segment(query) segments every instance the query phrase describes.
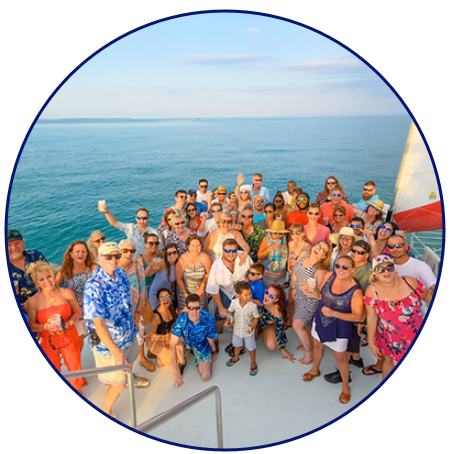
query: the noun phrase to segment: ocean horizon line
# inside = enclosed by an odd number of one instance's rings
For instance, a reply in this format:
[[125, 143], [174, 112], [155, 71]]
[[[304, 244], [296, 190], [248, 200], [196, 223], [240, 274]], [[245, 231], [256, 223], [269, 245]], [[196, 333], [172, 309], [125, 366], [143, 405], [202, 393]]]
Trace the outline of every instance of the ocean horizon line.
[[191, 117], [142, 117], [144, 118], [136, 117], [66, 117], [44, 118], [38, 118], [38, 121], [52, 121], [75, 120], [137, 120], [141, 121], [158, 120], [200, 120], [204, 119], [206, 120], [229, 119], [293, 119], [326, 118], [369, 118], [376, 117], [374, 118], [383, 117], [397, 117], [406, 116], [407, 113], [393, 113], [389, 114], [373, 114], [351, 115], [340, 115], [296, 116], [290, 116], [254, 117], [256, 116], [248, 117], [201, 117], [199, 118], [195, 116]]

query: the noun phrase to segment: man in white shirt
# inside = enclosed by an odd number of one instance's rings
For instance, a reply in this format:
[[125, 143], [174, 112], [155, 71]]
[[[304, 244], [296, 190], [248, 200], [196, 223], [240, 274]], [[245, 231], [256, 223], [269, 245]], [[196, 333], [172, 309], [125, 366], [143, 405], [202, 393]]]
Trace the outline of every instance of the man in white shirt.
[[215, 320], [218, 333], [221, 333], [225, 319], [228, 315], [228, 310], [232, 299], [236, 297], [234, 284], [244, 279], [252, 263], [251, 258], [247, 256], [244, 263], [240, 264], [240, 255], [244, 252], [238, 250], [238, 245], [235, 239], [228, 238], [223, 242], [222, 255], [212, 264], [205, 292], [211, 295], [217, 307], [215, 311]]
[[202, 204], [207, 205], [207, 195], [208, 181], [205, 179], [200, 179], [199, 182], [198, 187], [199, 185], [199, 189], [197, 192], [197, 201]]
[[218, 227], [218, 223], [222, 214], [223, 210], [221, 203], [217, 202], [213, 202], [211, 208], [211, 212], [213, 217], [210, 219], [207, 218], [207, 213], [203, 213], [201, 216], [201, 223], [198, 229], [198, 236], [202, 238], [207, 237], [209, 233], [215, 231]]
[[290, 205], [294, 200], [291, 193], [294, 188], [298, 186], [297, 185], [295, 181], [292, 180], [287, 183], [287, 191], [282, 194], [286, 205]]
[[409, 256], [407, 252], [408, 247], [405, 238], [400, 235], [394, 235], [388, 239], [387, 246], [390, 255], [393, 259], [396, 266], [396, 270], [400, 276], [411, 276], [421, 281], [427, 289], [428, 288], [433, 293], [435, 289], [437, 280], [431, 268], [424, 262]]

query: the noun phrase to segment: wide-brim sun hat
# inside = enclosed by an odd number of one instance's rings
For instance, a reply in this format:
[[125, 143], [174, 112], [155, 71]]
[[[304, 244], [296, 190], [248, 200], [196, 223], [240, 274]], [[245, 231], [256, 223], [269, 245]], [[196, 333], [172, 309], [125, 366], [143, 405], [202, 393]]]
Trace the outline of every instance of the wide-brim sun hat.
[[372, 202], [365, 202], [367, 206], [371, 206], [382, 212], [383, 214], [387, 214], [386, 213], [384, 210], [385, 205], [384, 202], [378, 199]]
[[339, 237], [342, 236], [346, 236], [353, 237], [355, 241], [362, 240], [364, 239], [362, 238], [364, 237], [355, 235], [354, 230], [350, 227], [342, 227], [339, 233], [333, 233], [329, 235], [329, 238], [332, 243], [337, 245], [339, 242]]
[[285, 229], [285, 225], [284, 221], [280, 220], [274, 220], [272, 224], [272, 227], [268, 229], [266, 229], [266, 232], [275, 233], [289, 233], [289, 231]]

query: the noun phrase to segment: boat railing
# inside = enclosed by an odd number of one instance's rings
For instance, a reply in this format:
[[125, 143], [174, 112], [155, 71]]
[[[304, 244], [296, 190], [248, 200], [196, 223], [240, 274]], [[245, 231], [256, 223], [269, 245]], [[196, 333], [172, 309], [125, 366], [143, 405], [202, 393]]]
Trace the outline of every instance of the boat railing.
[[153, 429], [159, 426], [195, 405], [212, 394], [215, 394], [217, 435], [217, 445], [219, 449], [223, 449], [223, 429], [222, 416], [221, 395], [219, 387], [214, 385], [199, 393], [179, 404], [152, 418], [136, 427], [136, 430], [146, 433], [151, 429]]
[[135, 396], [132, 370], [129, 366], [125, 365], [116, 365], [99, 368], [94, 368], [68, 372], [62, 374], [65, 379], [68, 380], [83, 377], [89, 377], [99, 375], [107, 372], [111, 372], [123, 370], [127, 375], [129, 394], [131, 410], [131, 427], [135, 428], [137, 423], [136, 418], [136, 411]]
[[408, 243], [411, 249], [411, 253], [414, 257], [427, 263], [436, 275], [438, 275], [438, 271], [441, 259], [443, 241], [442, 230], [436, 230], [436, 231], [412, 233], [408, 234]]

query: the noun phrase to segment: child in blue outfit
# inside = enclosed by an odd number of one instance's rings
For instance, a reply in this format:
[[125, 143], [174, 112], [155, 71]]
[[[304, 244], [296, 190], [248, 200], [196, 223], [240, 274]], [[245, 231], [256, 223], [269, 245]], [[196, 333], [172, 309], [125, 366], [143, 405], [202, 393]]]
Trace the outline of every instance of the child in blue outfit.
[[250, 270], [246, 278], [250, 285], [252, 294], [252, 302], [258, 306], [262, 306], [265, 294], [265, 288], [263, 282], [263, 277], [265, 269], [263, 264], [259, 262], [254, 263], [250, 266]]

